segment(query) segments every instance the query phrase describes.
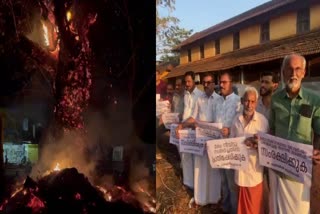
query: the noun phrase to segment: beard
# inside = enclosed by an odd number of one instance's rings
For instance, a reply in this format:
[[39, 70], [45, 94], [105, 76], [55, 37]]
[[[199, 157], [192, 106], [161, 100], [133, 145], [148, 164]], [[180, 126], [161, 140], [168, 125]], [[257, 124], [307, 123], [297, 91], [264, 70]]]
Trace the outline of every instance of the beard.
[[290, 81], [292, 80], [290, 78], [286, 83], [286, 88], [290, 90], [296, 89], [300, 88], [301, 82], [302, 81], [296, 80], [298, 79], [294, 80]]
[[263, 92], [263, 89], [262, 91], [260, 87], [260, 95], [263, 96], [268, 96], [272, 94], [272, 89], [267, 89], [269, 90], [265, 89]]

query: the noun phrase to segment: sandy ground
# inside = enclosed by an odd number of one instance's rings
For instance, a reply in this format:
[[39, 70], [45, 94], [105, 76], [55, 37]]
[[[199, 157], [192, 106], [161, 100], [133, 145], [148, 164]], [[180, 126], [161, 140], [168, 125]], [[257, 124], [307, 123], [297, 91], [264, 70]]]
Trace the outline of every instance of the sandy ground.
[[210, 205], [202, 207], [193, 207], [189, 208], [189, 202], [192, 197], [193, 192], [185, 188], [182, 184], [182, 179], [180, 165], [180, 159], [179, 155], [175, 146], [168, 143], [169, 136], [162, 138], [157, 147], [156, 154], [156, 185], [157, 213], [181, 213], [185, 214], [206, 213], [223, 213], [219, 205]]

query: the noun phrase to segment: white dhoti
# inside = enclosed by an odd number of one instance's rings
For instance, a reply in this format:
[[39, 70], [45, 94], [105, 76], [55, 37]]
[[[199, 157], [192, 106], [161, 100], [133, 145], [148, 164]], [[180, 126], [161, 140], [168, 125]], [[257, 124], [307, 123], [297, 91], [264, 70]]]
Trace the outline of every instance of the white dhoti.
[[276, 203], [277, 205], [277, 196], [278, 182], [277, 175], [273, 170], [269, 168], [268, 170], [269, 182], [269, 214], [277, 214]]
[[276, 199], [278, 211], [277, 213], [282, 214], [296, 214], [294, 213], [309, 214], [310, 212], [310, 187], [304, 184], [285, 178], [281, 177], [277, 175], [278, 184], [278, 188], [276, 189], [277, 193], [276, 195], [277, 197], [277, 201]]
[[220, 170], [211, 168], [207, 153], [206, 151], [203, 156], [194, 155], [194, 195], [195, 203], [202, 206], [209, 204], [216, 204], [220, 200], [221, 194], [221, 179]]
[[189, 153], [181, 153], [181, 160], [183, 176], [183, 184], [191, 188], [194, 188], [194, 155]]

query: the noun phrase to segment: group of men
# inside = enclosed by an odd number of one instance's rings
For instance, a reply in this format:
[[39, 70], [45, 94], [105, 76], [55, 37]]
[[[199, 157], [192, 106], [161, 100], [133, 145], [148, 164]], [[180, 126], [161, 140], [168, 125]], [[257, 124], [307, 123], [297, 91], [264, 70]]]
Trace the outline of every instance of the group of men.
[[209, 73], [205, 74], [202, 81], [204, 92], [198, 89], [195, 84], [195, 74], [191, 71], [185, 73], [184, 82], [180, 79], [176, 80], [176, 90], [170, 99], [172, 111], [181, 114], [181, 121], [176, 130], [176, 134], [179, 139], [179, 130], [186, 128], [195, 128], [198, 121], [222, 124], [221, 134], [222, 138], [230, 138], [255, 135], [245, 140], [249, 156], [249, 166], [247, 170], [217, 169], [211, 168], [207, 153], [201, 156], [181, 152], [181, 161], [183, 176], [183, 184], [194, 190], [194, 202], [198, 205], [217, 204], [222, 196], [222, 208], [225, 213], [250, 213], [254, 214], [265, 213], [283, 214], [290, 213], [310, 213], [310, 187], [270, 168], [263, 168], [259, 163], [259, 155], [257, 149], [257, 144], [259, 140], [255, 134], [262, 132], [271, 134], [278, 137], [300, 143], [312, 145], [314, 149], [312, 159], [315, 165], [320, 163], [320, 98], [316, 93], [306, 89], [301, 84], [306, 72], [306, 61], [304, 57], [298, 54], [290, 54], [284, 58], [281, 70], [285, 87], [275, 92], [278, 87], [279, 81], [278, 75], [272, 72], [265, 72], [261, 74], [260, 83], [260, 93], [252, 86], [247, 87], [242, 97], [234, 93], [231, 73], [223, 72], [219, 77], [220, 95], [215, 92], [214, 76]]

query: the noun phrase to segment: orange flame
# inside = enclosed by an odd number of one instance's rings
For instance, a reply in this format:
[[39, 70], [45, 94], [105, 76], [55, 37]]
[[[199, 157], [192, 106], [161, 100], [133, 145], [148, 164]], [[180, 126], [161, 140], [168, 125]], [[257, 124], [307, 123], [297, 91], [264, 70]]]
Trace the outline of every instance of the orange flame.
[[44, 40], [45, 46], [49, 46], [50, 45], [49, 41], [48, 28], [43, 22], [42, 25], [44, 33]]
[[11, 196], [11, 199], [13, 197], [18, 193], [23, 190], [23, 187], [21, 187], [17, 189], [16, 190]]
[[57, 163], [54, 169], [54, 171], [60, 171], [60, 165], [61, 164]]

